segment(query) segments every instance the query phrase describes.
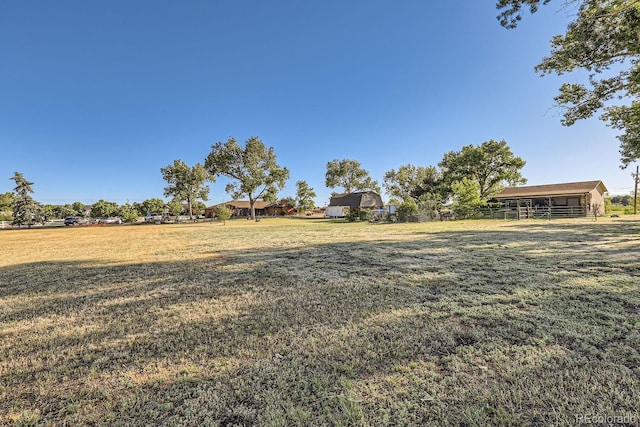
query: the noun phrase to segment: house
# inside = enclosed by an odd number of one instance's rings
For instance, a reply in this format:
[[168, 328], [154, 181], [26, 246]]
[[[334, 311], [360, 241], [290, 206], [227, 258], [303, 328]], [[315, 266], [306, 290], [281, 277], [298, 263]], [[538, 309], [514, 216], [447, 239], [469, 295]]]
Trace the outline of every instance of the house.
[[[292, 215], [296, 213], [296, 210], [292, 203], [285, 198], [278, 203], [274, 203], [258, 200], [254, 202], [255, 216], [261, 216]], [[235, 200], [207, 207], [205, 210], [205, 217], [210, 218], [215, 217], [215, 210], [220, 206], [224, 206], [232, 211], [232, 217], [249, 217], [251, 213], [250, 202], [247, 200]]]
[[601, 180], [531, 186], [509, 187], [504, 189], [493, 198], [498, 201], [503, 203], [505, 208], [516, 212], [518, 218], [541, 217], [545, 216], [552, 217], [575, 217], [591, 215], [604, 215], [604, 197], [607, 189]]
[[295, 215], [297, 212], [297, 210], [292, 202], [288, 199], [283, 199], [279, 201], [281, 202], [271, 204], [265, 208], [266, 214], [269, 215], [276, 216]]
[[332, 196], [327, 210], [331, 207], [347, 207], [351, 210], [359, 211], [363, 209], [379, 209], [384, 207], [381, 196], [375, 192], [369, 191], [363, 192], [355, 192]]
[[[205, 217], [210, 218], [215, 217], [215, 210], [220, 206], [224, 206], [232, 211], [232, 217], [248, 217], [252, 214], [249, 200], [233, 200], [205, 208]], [[254, 202], [255, 216], [262, 216], [266, 215], [266, 208], [272, 203], [258, 200]]]

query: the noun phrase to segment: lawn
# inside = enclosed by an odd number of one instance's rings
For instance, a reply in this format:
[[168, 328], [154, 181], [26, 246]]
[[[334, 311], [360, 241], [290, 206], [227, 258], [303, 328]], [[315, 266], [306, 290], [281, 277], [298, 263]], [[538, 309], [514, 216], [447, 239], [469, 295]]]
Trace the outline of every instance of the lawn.
[[640, 417], [640, 217], [550, 221], [466, 221], [414, 224], [374, 224], [324, 220], [281, 219], [173, 225], [151, 225], [0, 231], [0, 424], [35, 425], [258, 425], [263, 426], [318, 425], [367, 426], [394, 425], [570, 425], [599, 417], [626, 417], [637, 424]]

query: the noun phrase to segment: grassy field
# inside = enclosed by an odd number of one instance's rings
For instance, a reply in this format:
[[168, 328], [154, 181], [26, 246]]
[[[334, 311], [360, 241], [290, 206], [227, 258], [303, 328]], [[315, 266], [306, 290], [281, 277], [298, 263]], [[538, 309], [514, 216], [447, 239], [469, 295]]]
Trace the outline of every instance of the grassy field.
[[338, 221], [279, 219], [198, 224], [97, 227], [0, 231], [0, 424], [35, 425], [329, 425], [355, 426], [406, 425], [572, 425], [589, 417], [640, 417], [640, 217], [614, 219], [504, 222], [483, 221], [412, 224], [369, 224]]

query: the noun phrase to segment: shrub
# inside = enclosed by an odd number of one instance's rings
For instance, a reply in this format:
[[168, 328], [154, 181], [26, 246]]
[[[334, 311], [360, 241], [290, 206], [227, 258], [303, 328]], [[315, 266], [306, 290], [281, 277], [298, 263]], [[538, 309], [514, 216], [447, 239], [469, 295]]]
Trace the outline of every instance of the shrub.
[[408, 199], [398, 206], [397, 213], [397, 218], [399, 222], [407, 222], [416, 221], [419, 212], [417, 204], [414, 199]]
[[359, 219], [359, 213], [355, 211], [351, 210], [346, 214], [345, 218], [346, 218], [348, 222], [354, 222]]
[[373, 219], [373, 213], [368, 209], [362, 209], [359, 213], [359, 219], [362, 221], [369, 221]]

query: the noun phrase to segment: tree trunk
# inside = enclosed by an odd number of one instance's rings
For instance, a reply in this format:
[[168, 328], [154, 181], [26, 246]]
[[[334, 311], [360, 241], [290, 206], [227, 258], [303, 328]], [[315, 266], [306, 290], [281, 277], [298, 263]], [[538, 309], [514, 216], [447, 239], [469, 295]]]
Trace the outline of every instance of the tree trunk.
[[254, 204], [255, 202], [251, 196], [250, 194], [249, 198], [250, 204], [250, 211], [251, 219], [254, 220], [256, 219], [255, 212], [255, 208]]

